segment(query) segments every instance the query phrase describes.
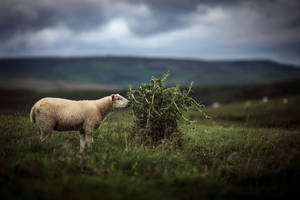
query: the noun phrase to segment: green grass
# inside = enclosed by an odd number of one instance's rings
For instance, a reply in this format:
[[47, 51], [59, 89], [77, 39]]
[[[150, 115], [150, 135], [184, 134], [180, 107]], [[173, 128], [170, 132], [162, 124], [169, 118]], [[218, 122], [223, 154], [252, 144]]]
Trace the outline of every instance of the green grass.
[[[7, 199], [242, 199], [287, 199], [298, 193], [298, 181], [300, 177], [300, 134], [298, 128], [292, 124], [299, 121], [296, 103], [300, 97], [289, 98], [289, 103], [279, 107], [280, 100], [275, 100], [266, 104], [256, 102], [245, 108], [244, 104], [234, 104], [206, 111], [213, 118], [209, 120], [202, 120], [194, 113], [190, 113], [191, 118], [197, 118], [198, 122], [191, 125], [182, 123], [180, 129], [184, 135], [183, 147], [176, 147], [167, 142], [155, 147], [143, 145], [137, 138], [131, 138], [132, 117], [128, 112], [117, 112], [110, 115], [95, 134], [93, 147], [84, 153], [79, 154], [79, 135], [75, 132], [54, 132], [50, 141], [43, 143], [39, 141], [39, 129], [31, 123], [28, 118], [20, 115], [0, 115], [0, 188], [1, 196]], [[295, 122], [290, 123], [294, 116]]]
[[[206, 111], [207, 114], [211, 116], [211, 120], [201, 121], [202, 123], [230, 125], [232, 124], [253, 127], [273, 128], [286, 129], [292, 130], [299, 129], [300, 131], [300, 108], [299, 104], [300, 100], [300, 96], [291, 96], [287, 98], [288, 103], [284, 104], [283, 102], [283, 98], [278, 98], [266, 103], [259, 101], [254, 101], [250, 102], [250, 105], [245, 102], [240, 103], [236, 103], [222, 106], [218, 108], [208, 108]], [[198, 119], [201, 115], [200, 113], [189, 113], [188, 115], [192, 118]]]

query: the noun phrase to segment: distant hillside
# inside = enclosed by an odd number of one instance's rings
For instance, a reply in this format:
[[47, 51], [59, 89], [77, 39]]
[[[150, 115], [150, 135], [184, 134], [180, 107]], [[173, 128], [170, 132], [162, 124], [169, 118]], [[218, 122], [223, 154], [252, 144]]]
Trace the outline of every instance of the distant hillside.
[[[243, 102], [257, 100], [267, 97], [271, 99], [276, 98], [285, 98], [289, 99], [300, 94], [300, 78], [297, 79], [269, 84], [231, 85], [197, 86], [192, 89], [191, 95], [201, 103], [208, 106], [213, 104], [214, 102], [218, 102], [222, 105], [234, 102]], [[68, 90], [46, 91], [41, 92], [30, 90], [18, 90], [0, 89], [0, 114], [18, 112], [24, 114], [28, 114], [33, 104], [42, 97], [57, 97], [77, 100], [92, 99], [97, 99], [114, 93], [118, 93], [126, 97], [127, 95], [127, 89], [119, 89], [103, 90], [99, 89], [83, 90]]]
[[300, 78], [295, 79], [273, 83], [265, 84], [258, 84], [236, 85], [200, 86], [194, 87], [192, 91], [192, 96], [202, 103], [207, 104], [205, 105], [210, 105], [214, 102], [218, 102], [224, 104], [235, 102], [239, 102], [262, 99], [263, 97], [267, 97], [271, 99], [274, 98], [288, 98], [289, 96], [298, 95], [300, 94]]
[[164, 72], [170, 70], [171, 74], [169, 80], [169, 84], [187, 84], [192, 81], [197, 85], [215, 85], [226, 84], [224, 85], [239, 84], [268, 83], [300, 77], [300, 68], [269, 61], [260, 60], [256, 61], [208, 61], [194, 60], [172, 59], [148, 58], [120, 57], [89, 57], [87, 58], [29, 58], [7, 59], [0, 59], [0, 78], [5, 84], [1, 83], [1, 87], [7, 87], [12, 86], [16, 88], [21, 87], [30, 88], [31, 86], [34, 88], [40, 85], [47, 85], [44, 87], [57, 88], [67, 86], [71, 88], [81, 83], [88, 88], [90, 87], [96, 89], [99, 84], [102, 87], [110, 86], [110, 88], [123, 87], [127, 88], [129, 84], [135, 86], [150, 80], [151, 76], [159, 76]]

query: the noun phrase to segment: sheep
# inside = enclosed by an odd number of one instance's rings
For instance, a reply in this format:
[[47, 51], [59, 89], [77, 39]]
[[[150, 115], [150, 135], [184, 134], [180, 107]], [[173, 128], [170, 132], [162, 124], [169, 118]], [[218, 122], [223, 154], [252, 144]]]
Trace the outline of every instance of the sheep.
[[53, 130], [62, 131], [79, 131], [80, 135], [80, 152], [84, 151], [86, 144], [89, 148], [93, 142], [93, 138], [92, 133], [99, 127], [101, 123], [110, 112], [116, 109], [125, 108], [129, 106], [129, 101], [125, 98], [118, 94], [112, 94], [112, 95], [96, 100], [91, 100], [75, 101], [66, 99], [58, 98], [53, 98], [49, 97], [43, 98], [34, 104], [31, 110], [30, 114], [30, 118], [31, 122], [35, 124], [39, 127], [41, 132], [40, 139], [42, 142], [46, 140], [51, 137]]
[[262, 98], [262, 102], [265, 103], [267, 103], [269, 99], [268, 98], [267, 96], [266, 96]]
[[218, 102], [214, 102], [212, 105], [213, 108], [219, 108], [220, 107], [220, 103]]

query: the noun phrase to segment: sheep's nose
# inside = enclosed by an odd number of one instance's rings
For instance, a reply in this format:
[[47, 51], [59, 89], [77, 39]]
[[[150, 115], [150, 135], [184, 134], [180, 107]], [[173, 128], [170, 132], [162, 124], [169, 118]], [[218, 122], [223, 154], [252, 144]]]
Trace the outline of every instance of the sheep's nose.
[[132, 102], [128, 101], [127, 106], [128, 107], [130, 107], [131, 103]]

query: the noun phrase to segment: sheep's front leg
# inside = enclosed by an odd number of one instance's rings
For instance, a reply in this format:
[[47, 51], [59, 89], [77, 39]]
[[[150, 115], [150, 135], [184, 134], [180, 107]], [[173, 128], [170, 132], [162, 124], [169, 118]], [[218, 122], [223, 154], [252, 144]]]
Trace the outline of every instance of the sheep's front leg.
[[91, 119], [87, 119], [84, 124], [84, 128], [86, 143], [86, 145], [90, 148], [93, 142], [93, 135], [92, 135], [95, 130], [99, 127], [98, 121], [94, 118], [89, 118]]
[[86, 144], [86, 136], [84, 131], [82, 129], [80, 132], [80, 152], [83, 152], [85, 148]]
[[86, 138], [86, 142], [89, 149], [90, 148], [93, 142], [93, 140], [92, 131], [86, 132], [86, 136], [85, 134]]
[[86, 146], [87, 144], [88, 148], [90, 148], [93, 142], [93, 131], [94, 131], [96, 126], [94, 120], [91, 120], [86, 122], [84, 130], [85, 132]]

